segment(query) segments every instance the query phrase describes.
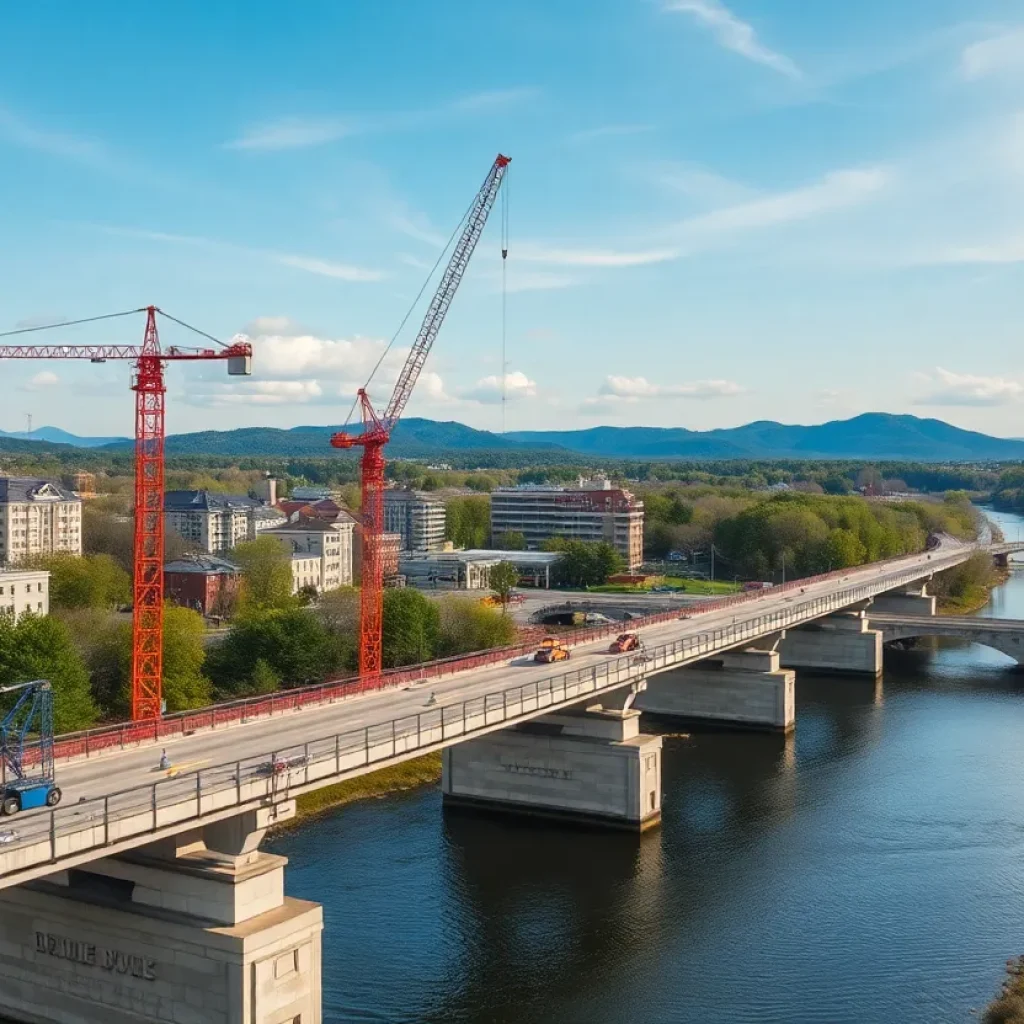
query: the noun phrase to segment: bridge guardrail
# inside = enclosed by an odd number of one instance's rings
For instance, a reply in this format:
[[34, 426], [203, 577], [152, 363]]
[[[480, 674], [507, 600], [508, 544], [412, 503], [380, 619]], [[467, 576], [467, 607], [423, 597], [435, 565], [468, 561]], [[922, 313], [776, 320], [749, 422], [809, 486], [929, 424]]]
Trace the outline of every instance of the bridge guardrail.
[[[589, 695], [615, 689], [645, 675], [705, 658], [737, 645], [822, 616], [919, 578], [918, 570], [907, 570], [804, 601], [788, 608], [708, 630], [647, 649], [642, 658], [632, 653], [605, 662], [386, 722], [317, 739], [298, 746], [230, 762], [47, 811], [31, 812], [12, 821], [13, 829], [0, 832], [0, 882], [11, 876], [16, 884], [19, 875], [88, 852], [123, 843], [137, 845], [177, 824], [232, 810], [241, 811], [316, 785], [403, 755], [427, 752], [458, 736], [468, 737], [563, 706], [568, 706]], [[957, 561], [950, 555], [935, 564]]]
[[[174, 713], [152, 722], [124, 723], [63, 735], [56, 740], [54, 754], [56, 761], [69, 761], [92, 757], [108, 752], [158, 744], [167, 740], [332, 703], [358, 694], [400, 687], [411, 683], [443, 678], [470, 669], [497, 664], [529, 653], [536, 646], [529, 642], [458, 656], [411, 667], [387, 671], [375, 679], [363, 680], [354, 675], [335, 678], [322, 683], [285, 690], [268, 696], [242, 699], [209, 706], [203, 709]], [[791, 581], [766, 591], [739, 593], [685, 608], [662, 612], [630, 620], [629, 628], [633, 630], [681, 618], [693, 618], [737, 605], [754, 602], [766, 596], [795, 591], [819, 583], [863, 571], [865, 567], [855, 567]], [[623, 630], [623, 624], [619, 622], [574, 630], [566, 642], [576, 644], [615, 636]], [[872, 564], [881, 570], [909, 557], [902, 555]], [[974, 549], [977, 545], [965, 545], [954, 557], [962, 558], [964, 549]]]

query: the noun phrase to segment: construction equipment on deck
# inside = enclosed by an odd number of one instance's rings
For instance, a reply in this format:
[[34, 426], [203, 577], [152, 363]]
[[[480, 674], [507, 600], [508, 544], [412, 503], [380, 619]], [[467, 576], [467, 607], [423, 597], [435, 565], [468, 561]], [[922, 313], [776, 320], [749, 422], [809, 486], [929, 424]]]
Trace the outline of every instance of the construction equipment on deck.
[[0, 688], [0, 695], [21, 691], [19, 697], [0, 723], [0, 765], [2, 769], [2, 788], [0, 798], [0, 814], [11, 815], [19, 811], [47, 806], [54, 807], [61, 801], [61, 790], [55, 785], [54, 756], [53, 698], [51, 684], [44, 679]]
[[[140, 309], [48, 325], [28, 327], [0, 333], [0, 338], [146, 313], [146, 327], [142, 345], [0, 345], [0, 359], [87, 359], [93, 363], [104, 363], [108, 360], [132, 360], [135, 365], [131, 388], [136, 394], [133, 614], [132, 695], [132, 719], [138, 721], [158, 719], [162, 711], [162, 666], [164, 531], [164, 472], [165, 402], [164, 363], [174, 361], [226, 360], [229, 375], [251, 375], [252, 345], [240, 339], [228, 345], [150, 305]], [[222, 347], [218, 348], [161, 347], [156, 322], [157, 314]]]
[[[364, 386], [356, 392], [363, 428], [361, 434], [344, 431], [333, 434], [331, 445], [342, 450], [361, 446], [362, 536], [359, 667], [363, 679], [378, 677], [382, 669], [383, 568], [380, 546], [383, 531], [384, 449], [408, 402], [493, 207], [510, 159], [499, 153], [466, 215], [463, 229], [400, 374], [385, 412], [378, 417]], [[503, 237], [502, 257], [507, 256], [507, 245]]]

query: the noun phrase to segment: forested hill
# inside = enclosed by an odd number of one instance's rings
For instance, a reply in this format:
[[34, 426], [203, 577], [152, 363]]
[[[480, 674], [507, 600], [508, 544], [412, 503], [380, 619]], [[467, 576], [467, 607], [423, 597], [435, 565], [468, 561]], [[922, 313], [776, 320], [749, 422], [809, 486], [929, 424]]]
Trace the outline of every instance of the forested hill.
[[[456, 423], [409, 417], [397, 427], [389, 451], [391, 457], [442, 459], [447, 455], [491, 457], [512, 464], [573, 461], [580, 458], [721, 460], [725, 459], [904, 460], [931, 462], [1024, 461], [1024, 440], [998, 438], [959, 428], [939, 420], [871, 412], [851, 419], [810, 426], [787, 425], [764, 420], [733, 428], [701, 432], [678, 428], [600, 426], [586, 430], [522, 431], [500, 435]], [[173, 435], [167, 441], [168, 455], [325, 457], [331, 455], [330, 436], [338, 426], [301, 426], [289, 429], [254, 427]], [[131, 450], [131, 440], [103, 443], [106, 439], [75, 438], [72, 445], [92, 448], [99, 453]], [[0, 451], [25, 450], [26, 445], [66, 449], [36, 441], [0, 437]], [[51, 437], [75, 437], [47, 427]]]

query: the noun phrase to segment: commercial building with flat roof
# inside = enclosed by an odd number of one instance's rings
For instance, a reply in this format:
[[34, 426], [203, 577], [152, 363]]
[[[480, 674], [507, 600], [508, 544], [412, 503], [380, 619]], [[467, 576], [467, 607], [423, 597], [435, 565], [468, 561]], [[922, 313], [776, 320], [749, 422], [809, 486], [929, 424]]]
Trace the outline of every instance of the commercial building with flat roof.
[[459, 551], [442, 551], [430, 553], [404, 553], [399, 560], [399, 570], [409, 584], [417, 587], [473, 590], [489, 588], [490, 569], [502, 562], [512, 563], [520, 574], [520, 585], [544, 588], [550, 587], [552, 571], [560, 555], [552, 552], [510, 551], [482, 549], [470, 549]]
[[497, 489], [491, 493], [491, 523], [492, 541], [496, 542], [507, 533], [521, 533], [529, 550], [539, 549], [545, 540], [556, 537], [589, 542], [607, 542], [620, 554], [628, 571], [637, 568], [643, 563], [643, 534], [644, 514], [643, 503], [630, 492], [613, 486], [606, 480], [582, 480], [578, 489], [531, 485]]

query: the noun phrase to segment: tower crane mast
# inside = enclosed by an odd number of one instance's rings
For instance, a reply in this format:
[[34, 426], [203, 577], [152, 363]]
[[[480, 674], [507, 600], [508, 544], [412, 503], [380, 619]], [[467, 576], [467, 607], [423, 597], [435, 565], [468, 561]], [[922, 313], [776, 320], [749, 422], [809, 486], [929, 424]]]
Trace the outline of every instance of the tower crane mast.
[[71, 322], [4, 332], [0, 338], [140, 313], [146, 313], [146, 327], [142, 345], [45, 345], [0, 344], [0, 359], [79, 359], [101, 364], [109, 360], [129, 360], [135, 363], [131, 386], [136, 395], [133, 595], [132, 716], [134, 721], [155, 720], [161, 715], [162, 699], [163, 580], [164, 538], [164, 412], [165, 402], [164, 363], [174, 361], [226, 360], [229, 375], [251, 375], [252, 346], [245, 340], [217, 348], [161, 347], [156, 318], [158, 313], [220, 345], [215, 339], [152, 306], [136, 310]]
[[384, 449], [410, 398], [491, 212], [510, 161], [509, 157], [499, 154], [494, 161], [466, 216], [465, 223], [383, 414], [378, 416], [364, 386], [357, 393], [363, 428], [361, 433], [342, 431], [332, 435], [331, 445], [346, 450], [362, 445], [361, 471], [362, 513], [362, 575], [360, 609], [359, 671], [362, 678], [375, 678], [382, 671], [383, 563], [381, 555], [381, 536], [383, 532]]

